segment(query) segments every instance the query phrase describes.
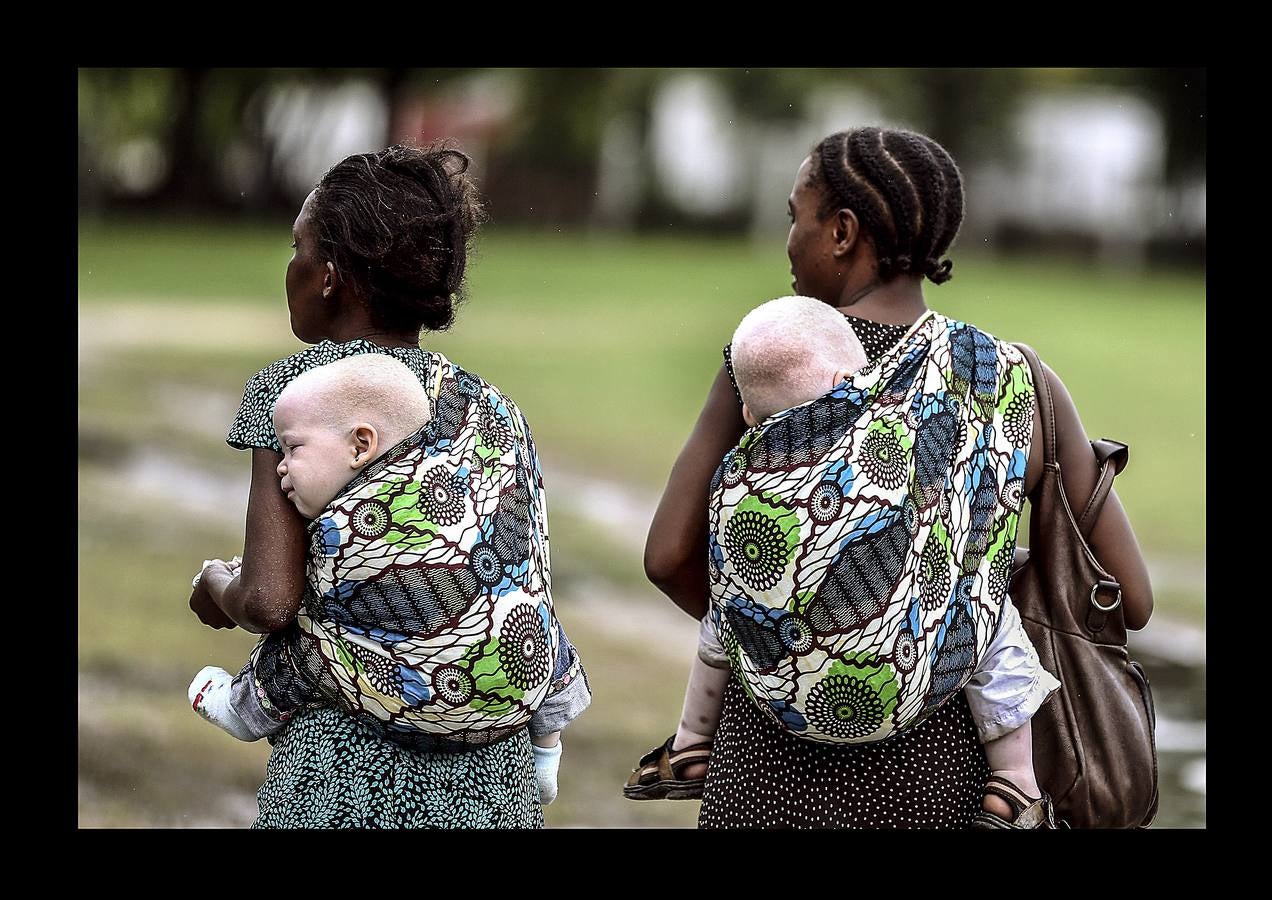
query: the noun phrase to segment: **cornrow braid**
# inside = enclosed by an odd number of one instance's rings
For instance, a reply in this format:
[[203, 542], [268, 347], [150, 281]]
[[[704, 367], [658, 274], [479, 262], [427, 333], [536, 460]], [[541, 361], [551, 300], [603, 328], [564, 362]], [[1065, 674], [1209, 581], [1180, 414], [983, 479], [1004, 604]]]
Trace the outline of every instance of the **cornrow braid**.
[[905, 272], [921, 275], [940, 285], [951, 278], [952, 261], [941, 259], [957, 235], [964, 214], [964, 198], [961, 174], [946, 150], [930, 138], [908, 131], [871, 127], [836, 133], [826, 138], [814, 148], [809, 180], [823, 191], [818, 213], [823, 219], [844, 208], [852, 209], [875, 244], [879, 277], [885, 281]]
[[870, 128], [857, 131], [849, 142], [850, 150], [856, 150], [855, 163], [869, 180], [887, 197], [896, 227], [895, 241], [889, 251], [881, 252], [879, 256], [879, 274], [881, 279], [888, 280], [893, 274], [908, 271], [911, 263], [910, 249], [915, 233], [921, 225], [921, 211], [917, 210], [918, 198], [905, 172], [884, 148], [884, 135], [882, 129]]
[[[951, 155], [937, 142], [923, 135], [916, 135], [932, 155], [945, 182], [945, 195], [942, 205], [947, 215], [941, 230], [934, 240], [932, 258], [934, 262], [947, 251], [956, 237], [962, 222], [965, 210], [965, 195], [961, 174]], [[952, 262], [947, 259], [938, 264], [936, 275], [928, 274], [932, 281], [940, 285], [951, 278]]]
[[942, 201], [944, 190], [944, 177], [927, 147], [913, 134], [899, 131], [886, 134], [885, 147], [903, 170], [913, 175], [911, 183], [919, 207], [926, 215], [926, 219], [921, 219], [909, 252], [916, 265], [911, 269], [925, 275], [936, 262], [932, 258], [932, 250], [936, 237], [943, 231], [946, 210]]
[[819, 216], [824, 219], [832, 215], [839, 209], [846, 207], [853, 209], [878, 246], [882, 243], [890, 248], [895, 239], [895, 227], [886, 200], [872, 184], [863, 179], [851, 161], [847, 142], [851, 133], [842, 132], [825, 139], [819, 147], [820, 167], [814, 166], [811, 175], [816, 182], [819, 175], [829, 181], [829, 189], [823, 189]]

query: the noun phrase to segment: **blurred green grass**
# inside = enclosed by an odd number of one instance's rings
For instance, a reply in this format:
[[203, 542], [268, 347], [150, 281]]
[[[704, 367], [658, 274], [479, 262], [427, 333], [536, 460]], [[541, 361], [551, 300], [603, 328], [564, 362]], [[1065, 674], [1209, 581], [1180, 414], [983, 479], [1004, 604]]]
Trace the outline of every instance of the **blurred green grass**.
[[[425, 336], [425, 342], [505, 389], [522, 406], [542, 447], [571, 466], [659, 489], [695, 418], [734, 326], [753, 305], [791, 290], [781, 238], [763, 245], [740, 240], [662, 237], [630, 239], [572, 234], [490, 231], [484, 233], [472, 261], [469, 295], [454, 332]], [[1117, 438], [1131, 445], [1131, 463], [1117, 487], [1147, 551], [1162, 554], [1205, 555], [1205, 299], [1202, 273], [1110, 273], [1074, 263], [989, 259], [955, 248], [956, 278], [944, 286], [927, 286], [928, 303], [945, 314], [970, 321], [1005, 339], [1029, 342], [1068, 385], [1090, 434]], [[234, 304], [278, 320], [280, 355], [302, 346], [286, 336], [283, 275], [290, 252], [288, 227], [126, 222], [80, 226], [80, 303]], [[264, 361], [258, 347], [231, 360], [220, 346], [213, 355], [181, 353], [183, 376], [237, 389]]]
[[[81, 824], [158, 825], [250, 821], [251, 794], [262, 778], [268, 746], [239, 744], [197, 719], [184, 703], [187, 680], [204, 664], [238, 667], [255, 641], [252, 635], [200, 628], [186, 608], [189, 580], [202, 558], [240, 550], [248, 462], [222, 442], [246, 379], [260, 366], [302, 347], [288, 332], [282, 280], [290, 250], [288, 226], [126, 221], [82, 224], [80, 232], [79, 559], [80, 780]], [[510, 392], [527, 414], [549, 467], [618, 480], [648, 494], [659, 491], [700, 406], [735, 323], [754, 304], [790, 291], [781, 239], [762, 246], [744, 241], [490, 232], [474, 255], [469, 296], [454, 333], [426, 336], [426, 342]], [[1112, 275], [1061, 262], [992, 260], [956, 252], [956, 280], [926, 293], [932, 306], [1007, 338], [1029, 342], [1067, 382], [1090, 432], [1131, 443], [1133, 464], [1117, 485], [1147, 554], [1205, 564], [1204, 285], [1201, 275]], [[674, 730], [689, 660], [652, 645], [650, 636], [678, 614], [642, 577], [638, 533], [619, 540], [561, 501], [549, 482], [554, 591], [572, 640], [582, 648], [597, 702], [566, 734], [560, 797], [545, 813], [552, 825], [693, 825], [697, 803], [628, 803], [618, 789], [637, 756]], [[163, 490], [182, 491], [181, 472], [204, 472], [234, 514], [200, 517], [166, 502]], [[1158, 591], [1158, 611], [1202, 619], [1205, 599], [1200, 591], [1166, 588]], [[171, 466], [141, 491], [131, 478], [159, 461]]]

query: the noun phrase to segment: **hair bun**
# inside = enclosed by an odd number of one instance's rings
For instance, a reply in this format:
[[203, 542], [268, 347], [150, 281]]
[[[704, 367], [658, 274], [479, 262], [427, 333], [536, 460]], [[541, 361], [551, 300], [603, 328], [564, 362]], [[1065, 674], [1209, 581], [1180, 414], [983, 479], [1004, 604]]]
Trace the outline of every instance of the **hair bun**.
[[935, 284], [941, 284], [946, 282], [952, 278], [952, 260], [948, 259], [939, 262], [934, 258], [929, 258], [925, 263], [925, 270], [928, 278]]
[[470, 239], [484, 215], [476, 187], [465, 174], [471, 160], [461, 151], [445, 147], [419, 148], [398, 144], [377, 152], [351, 156], [332, 167], [319, 183], [312, 210], [314, 227], [338, 271], [352, 290], [367, 302], [376, 325], [387, 330], [445, 329], [453, 321], [455, 304], [461, 300]]
[[444, 330], [454, 322], [454, 304], [451, 296], [441, 294], [423, 295], [401, 296], [400, 301], [403, 307], [412, 309], [420, 319], [424, 328], [435, 331]]

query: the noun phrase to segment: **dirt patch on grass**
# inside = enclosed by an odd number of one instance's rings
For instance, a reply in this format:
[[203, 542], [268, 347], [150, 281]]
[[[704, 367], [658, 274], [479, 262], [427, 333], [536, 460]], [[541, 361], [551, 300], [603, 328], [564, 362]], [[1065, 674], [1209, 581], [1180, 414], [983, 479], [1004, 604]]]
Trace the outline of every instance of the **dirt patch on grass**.
[[166, 302], [162, 303], [125, 302], [87, 305], [81, 304], [78, 311], [80, 364], [82, 369], [86, 361], [93, 362], [99, 354], [134, 346], [163, 347], [202, 350], [226, 348], [259, 351], [264, 359], [280, 349], [290, 354], [302, 346], [291, 333], [286, 317], [275, 307], [255, 307], [210, 301], [195, 303]]
[[218, 734], [185, 707], [184, 697], [176, 697], [171, 689], [174, 674], [137, 668], [96, 667], [80, 674], [78, 688], [78, 823], [83, 827], [245, 827], [256, 817], [255, 789], [263, 778], [268, 745], [238, 745], [227, 735]]

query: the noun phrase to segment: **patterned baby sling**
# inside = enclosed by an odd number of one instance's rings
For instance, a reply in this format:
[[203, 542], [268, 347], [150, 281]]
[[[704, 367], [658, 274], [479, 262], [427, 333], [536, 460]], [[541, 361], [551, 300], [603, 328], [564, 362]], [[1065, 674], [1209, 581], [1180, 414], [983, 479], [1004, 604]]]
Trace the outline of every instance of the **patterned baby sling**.
[[747, 433], [720, 465], [710, 485], [709, 567], [713, 621], [747, 692], [761, 709], [791, 732], [817, 742], [854, 743], [882, 740], [920, 724], [966, 684], [993, 637], [1010, 576], [1033, 424], [1034, 395], [1031, 371], [1018, 349], [972, 327], [928, 310], [892, 350], [820, 398], [777, 414]]
[[423, 735], [442, 743], [487, 744], [523, 728], [548, 693], [559, 641], [551, 598], [546, 503], [538, 461], [527, 424], [515, 405], [489, 384], [435, 353], [428, 386], [433, 415], [429, 423], [369, 466], [311, 524], [305, 603], [294, 626], [257, 644], [247, 667], [262, 705], [281, 721], [290, 717], [290, 707], [326, 701], [402, 736]]

